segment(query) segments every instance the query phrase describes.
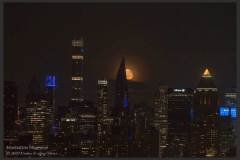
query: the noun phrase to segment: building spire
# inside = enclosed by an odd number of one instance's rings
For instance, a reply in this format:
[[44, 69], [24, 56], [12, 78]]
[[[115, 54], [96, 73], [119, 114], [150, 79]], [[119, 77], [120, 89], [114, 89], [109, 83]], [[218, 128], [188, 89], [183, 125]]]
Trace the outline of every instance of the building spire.
[[126, 75], [125, 60], [124, 56], [121, 61], [116, 79], [116, 106], [122, 108], [120, 107], [128, 108], [128, 89]]

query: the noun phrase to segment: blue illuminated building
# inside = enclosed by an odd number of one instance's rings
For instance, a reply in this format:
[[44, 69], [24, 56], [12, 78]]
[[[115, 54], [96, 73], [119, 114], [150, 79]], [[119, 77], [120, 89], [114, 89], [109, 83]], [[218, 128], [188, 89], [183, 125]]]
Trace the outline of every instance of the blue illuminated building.
[[221, 157], [225, 157], [230, 154], [231, 154], [230, 151], [235, 148], [235, 138], [236, 134], [234, 130], [235, 126], [235, 121], [237, 117], [237, 109], [235, 105], [226, 103], [226, 105], [223, 105], [219, 107], [219, 118], [220, 116], [219, 123], [219, 139], [221, 139], [221, 141], [219, 141], [219, 156]]
[[224, 95], [224, 99], [225, 107], [228, 107], [229, 109], [229, 113], [228, 117], [229, 115], [232, 119], [236, 119], [237, 117], [237, 105], [236, 107], [237, 99], [237, 94], [235, 90], [234, 91], [225, 93]]
[[56, 121], [56, 111], [55, 96], [56, 80], [56, 76], [54, 75], [47, 75], [45, 78], [46, 95], [48, 103], [48, 109], [47, 107], [48, 112], [47, 110], [48, 115], [47, 120], [51, 127], [51, 132], [55, 134], [53, 135], [57, 135], [55, 133], [54, 125]]
[[220, 118], [221, 117], [226, 117], [237, 118], [237, 109], [235, 105], [230, 106], [232, 107], [226, 106], [220, 106], [219, 111]]
[[45, 82], [45, 86], [48, 87], [56, 87], [56, 77], [53, 75], [50, 75], [46, 76]]
[[221, 118], [222, 117], [226, 117], [229, 116], [229, 108], [224, 106], [221, 106], [219, 111], [220, 113]]
[[114, 148], [113, 152], [115, 156], [124, 157], [128, 156], [129, 146], [129, 131], [128, 133], [129, 125], [129, 115], [128, 117], [129, 112], [129, 108], [128, 89], [128, 82], [126, 78], [126, 73], [125, 60], [126, 59], [122, 58], [121, 63], [118, 70], [115, 85], [115, 105], [113, 109], [112, 113], [114, 117], [114, 123], [113, 121], [114, 126], [114, 130], [117, 130], [118, 132], [113, 133], [112, 137], [119, 137], [117, 138], [112, 138], [114, 139], [113, 143], [114, 143], [113, 149]]
[[127, 97], [124, 98], [124, 102], [123, 106], [126, 108], [128, 108], [128, 101]]
[[126, 76], [125, 60], [123, 57], [117, 74], [116, 81], [116, 86], [115, 93], [116, 91], [115, 104], [115, 111], [118, 115], [121, 112], [125, 112], [128, 107], [129, 103], [128, 94], [128, 86]]
[[234, 107], [230, 109], [231, 118], [237, 118], [237, 109], [238, 108]]

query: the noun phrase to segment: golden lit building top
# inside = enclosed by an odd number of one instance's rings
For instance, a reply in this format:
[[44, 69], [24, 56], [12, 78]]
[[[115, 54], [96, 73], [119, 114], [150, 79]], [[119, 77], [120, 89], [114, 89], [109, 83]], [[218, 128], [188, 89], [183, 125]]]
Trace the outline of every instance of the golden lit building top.
[[206, 68], [203, 74], [202, 73], [202, 77], [208, 78], [206, 77], [212, 77], [212, 76], [208, 69]]
[[211, 74], [207, 68], [206, 68], [203, 73], [199, 83], [196, 89], [198, 90], [196, 91], [214, 91], [214, 92], [218, 91], [218, 90], [215, 84], [213, 76]]

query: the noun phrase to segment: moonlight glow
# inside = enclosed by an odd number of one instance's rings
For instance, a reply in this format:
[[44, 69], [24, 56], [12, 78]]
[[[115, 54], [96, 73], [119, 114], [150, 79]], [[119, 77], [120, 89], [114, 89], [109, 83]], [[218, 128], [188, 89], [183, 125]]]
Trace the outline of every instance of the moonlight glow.
[[134, 75], [131, 69], [126, 69], [126, 76], [127, 80], [132, 80], [134, 77]]

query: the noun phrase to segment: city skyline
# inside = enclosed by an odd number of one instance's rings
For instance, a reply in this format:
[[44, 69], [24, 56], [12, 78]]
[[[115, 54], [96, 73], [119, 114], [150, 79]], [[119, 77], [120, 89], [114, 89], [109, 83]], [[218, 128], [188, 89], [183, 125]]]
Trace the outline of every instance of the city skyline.
[[[96, 93], [97, 80], [103, 78], [114, 79], [116, 75], [118, 66], [122, 57], [126, 57], [126, 68], [132, 69], [134, 73], [133, 81], [149, 84], [153, 87], [158, 85], [158, 83], [164, 83], [172, 87], [187, 88], [185, 87], [195, 88], [202, 72], [205, 68], [209, 68], [211, 73], [216, 77], [216, 83], [219, 89], [230, 88], [234, 88], [236, 81], [235, 29], [235, 16], [236, 12], [234, 4], [159, 4], [155, 5], [147, 4], [81, 4], [73, 5], [69, 4], [65, 5], [61, 4], [43, 4], [39, 5], [29, 4], [6, 4], [4, 26], [6, 27], [5, 36], [5, 79], [17, 81], [20, 93], [20, 100], [24, 100], [28, 83], [33, 75], [38, 75], [42, 80], [47, 74], [52, 74], [56, 75], [58, 85], [57, 90], [61, 95], [57, 94], [57, 103], [62, 104], [66, 103], [68, 99], [70, 83], [71, 43], [72, 39], [83, 37], [86, 48], [86, 64], [84, 72], [86, 73], [86, 82], [84, 86], [93, 93]], [[19, 19], [13, 19], [17, 12]], [[62, 10], [69, 11], [63, 13]], [[142, 13], [143, 8], [145, 12]], [[12, 66], [19, 66], [15, 68]]]
[[236, 157], [238, 149], [236, 128], [238, 115], [236, 79], [236, 3], [73, 3], [44, 3], [38, 4], [28, 3], [4, 3], [4, 98], [4, 157], [10, 157], [103, 157], [122, 158], [151, 157], [167, 158], [174, 157]]

